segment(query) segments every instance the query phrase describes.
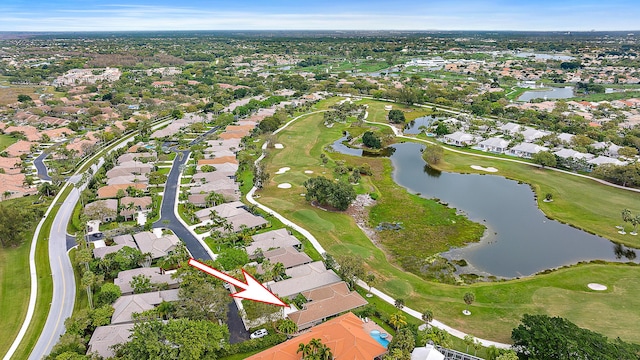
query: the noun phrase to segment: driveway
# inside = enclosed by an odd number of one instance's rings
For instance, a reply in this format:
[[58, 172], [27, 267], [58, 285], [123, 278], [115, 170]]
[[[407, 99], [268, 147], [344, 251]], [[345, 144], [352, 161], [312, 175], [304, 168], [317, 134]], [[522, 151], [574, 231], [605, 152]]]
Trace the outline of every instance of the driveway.
[[[182, 240], [193, 257], [202, 260], [211, 260], [212, 257], [202, 244], [177, 216], [175, 211], [178, 194], [179, 174], [180, 176], [181, 168], [187, 162], [190, 151], [188, 150], [179, 151], [168, 176], [164, 191], [159, 220], [153, 224], [153, 228], [167, 228], [171, 230]], [[245, 330], [244, 325], [240, 317], [238, 308], [233, 300], [229, 304], [227, 325], [230, 333], [230, 343], [237, 343], [249, 339], [249, 332]]]
[[51, 177], [48, 175], [48, 171], [46, 165], [44, 164], [44, 160], [48, 155], [48, 153], [43, 152], [35, 159], [34, 160], [34, 164], [37, 170], [38, 177], [43, 180], [50, 181], [51, 181]]

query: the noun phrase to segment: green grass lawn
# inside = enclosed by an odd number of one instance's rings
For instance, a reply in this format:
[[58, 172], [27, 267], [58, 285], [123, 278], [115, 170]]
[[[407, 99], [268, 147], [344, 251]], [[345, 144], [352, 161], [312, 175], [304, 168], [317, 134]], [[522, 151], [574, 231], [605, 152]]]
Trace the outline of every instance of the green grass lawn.
[[5, 149], [9, 146], [17, 142], [19, 140], [11, 136], [4, 134], [0, 134], [0, 151], [2, 151]]
[[[37, 225], [37, 221], [25, 236], [25, 242], [14, 248], [0, 248], [0, 315], [0, 328], [4, 335], [0, 339], [0, 354], [6, 353], [17, 335], [26, 314], [30, 293], [29, 258], [30, 243]], [[32, 196], [3, 201], [2, 205], [25, 207], [33, 207], [32, 203], [36, 198]], [[46, 273], [39, 273], [39, 290], [44, 289], [43, 297], [51, 296], [51, 292], [47, 292], [47, 284], [41, 281], [43, 276], [50, 273], [48, 261], [46, 265]], [[48, 248], [38, 245], [36, 256], [40, 259], [48, 253]], [[46, 208], [48, 203], [39, 206]], [[39, 267], [37, 271], [45, 271]], [[53, 290], [49, 286], [49, 291]]]
[[[332, 160], [326, 167], [322, 165], [319, 156], [325, 145], [342, 136], [340, 126], [328, 129], [322, 125], [322, 115], [313, 115], [302, 119], [278, 135], [278, 142], [284, 144], [284, 149], [271, 151], [265, 163], [270, 174], [285, 166], [292, 168], [287, 173], [274, 176], [261, 192], [259, 201], [312, 232], [327, 251], [333, 254], [354, 254], [364, 258], [369, 270], [375, 271], [379, 280], [378, 288], [395, 297], [403, 298], [408, 306], [417, 310], [432, 309], [438, 320], [479, 337], [509, 342], [511, 330], [525, 313], [539, 313], [562, 316], [579, 325], [602, 333], [610, 337], [620, 337], [624, 340], [640, 342], [640, 334], [634, 328], [640, 317], [636, 310], [640, 304], [640, 284], [637, 280], [640, 275], [640, 267], [621, 264], [587, 264], [559, 270], [550, 274], [502, 282], [458, 286], [429, 282], [400, 268], [389, 253], [383, 251], [371, 242], [357, 226], [351, 217], [342, 213], [323, 211], [309, 205], [300, 194], [305, 193], [302, 184], [307, 177], [320, 175], [333, 179]], [[622, 201], [618, 207], [638, 202], [626, 192], [619, 192], [586, 180], [581, 184], [582, 189], [564, 189], [562, 184], [568, 182], [568, 187], [576, 187], [572, 177], [558, 176], [520, 165], [532, 174], [531, 181], [550, 178], [547, 183], [563, 191], [553, 196], [560, 198], [549, 205], [563, 210], [559, 212], [558, 217], [576, 214], [589, 215], [590, 219], [584, 223], [602, 221], [597, 219], [601, 207], [585, 206], [595, 199], [585, 192], [596, 191], [613, 204]], [[385, 188], [396, 188], [392, 196], [403, 193], [399, 187], [381, 177], [386, 170], [370, 178], [362, 177], [373, 192]], [[473, 314], [469, 316], [461, 315], [464, 309], [463, 294], [469, 291], [475, 292], [476, 301], [470, 308]], [[592, 281], [608, 285], [610, 290], [601, 293], [590, 291], [586, 285]], [[568, 195], [569, 191], [581, 192], [584, 199], [576, 199], [577, 204], [569, 205], [573, 198]], [[425, 212], [428, 205], [412, 200], [401, 206], [423, 206]], [[291, 189], [280, 189], [275, 185], [286, 181], [293, 185]], [[455, 159], [447, 153], [445, 160], [455, 170]], [[470, 163], [487, 166], [480, 158], [471, 158]], [[381, 117], [370, 104], [370, 115]], [[503, 172], [509, 167], [500, 162], [497, 167]], [[547, 192], [546, 185], [539, 185], [542, 193]], [[472, 171], [467, 165], [459, 165], [461, 169]], [[304, 170], [312, 170], [314, 174], [305, 174]], [[384, 199], [390, 190], [381, 193]], [[578, 216], [571, 221], [583, 221]], [[389, 160], [379, 159], [383, 163]]]

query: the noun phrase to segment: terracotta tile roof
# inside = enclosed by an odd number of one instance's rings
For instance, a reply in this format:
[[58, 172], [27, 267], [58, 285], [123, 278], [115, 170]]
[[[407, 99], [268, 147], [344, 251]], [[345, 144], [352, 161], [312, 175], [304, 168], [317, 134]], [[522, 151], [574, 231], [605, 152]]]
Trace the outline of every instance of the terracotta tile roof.
[[19, 141], [11, 145], [4, 150], [9, 156], [10, 157], [18, 157], [23, 154], [29, 154], [31, 151], [31, 145], [36, 143], [22, 140]]
[[239, 139], [243, 138], [246, 134], [238, 133], [228, 133], [224, 132], [226, 133], [221, 133], [219, 136], [220, 138], [225, 140], [230, 139]]
[[117, 192], [121, 189], [125, 191], [130, 186], [140, 190], [146, 190], [147, 185], [142, 183], [133, 183], [129, 184], [122, 184], [105, 186], [98, 189], [97, 193], [99, 198], [103, 199], [106, 198], [113, 198], [117, 196]]
[[198, 165], [209, 165], [222, 164], [227, 163], [238, 164], [238, 162], [235, 156], [220, 156], [222, 157], [218, 157], [211, 159], [202, 159], [198, 161]]
[[3, 169], [5, 174], [10, 175], [20, 174], [20, 167], [15, 165], [18, 163], [21, 163], [21, 159], [17, 157], [0, 157], [0, 168], [2, 168]]
[[312, 338], [320, 339], [322, 343], [329, 347], [335, 359], [362, 360], [371, 360], [386, 353], [386, 349], [370, 336], [363, 328], [363, 323], [358, 317], [351, 313], [348, 313], [341, 316], [314, 327], [310, 331], [262, 352], [247, 358], [249, 360], [299, 360], [301, 356], [297, 352], [299, 343], [308, 343]]
[[41, 135], [40, 136], [40, 131], [36, 128], [32, 126], [28, 125], [24, 125], [22, 126], [10, 126], [5, 129], [4, 130], [5, 133], [10, 133], [15, 131], [23, 133], [29, 141], [36, 141], [40, 139]]

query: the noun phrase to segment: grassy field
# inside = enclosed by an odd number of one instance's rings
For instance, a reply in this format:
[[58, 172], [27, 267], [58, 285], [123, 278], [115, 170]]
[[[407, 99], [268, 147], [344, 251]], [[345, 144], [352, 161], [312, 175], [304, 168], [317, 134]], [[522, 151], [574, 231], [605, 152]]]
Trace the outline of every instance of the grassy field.
[[0, 105], [5, 105], [17, 102], [18, 95], [28, 95], [34, 98], [36, 89], [35, 87], [29, 87], [11, 86], [7, 88], [0, 88]]
[[11, 136], [3, 134], [0, 134], [0, 151], [2, 151], [8, 147], [9, 146], [17, 142], [19, 140]]
[[[19, 247], [14, 249], [0, 249], [0, 290], [0, 312], [4, 315], [0, 316], [0, 327], [5, 335], [0, 340], [0, 354], [6, 353], [17, 334], [26, 315], [30, 293], [29, 260], [29, 253], [30, 241], [36, 228], [37, 222], [26, 236], [28, 240]], [[53, 290], [52, 285], [51, 273], [48, 258], [48, 237], [53, 217], [49, 217], [42, 227], [36, 248], [36, 268], [38, 275], [38, 293], [35, 314], [23, 340], [17, 350], [13, 358], [22, 359], [27, 359], [31, 348], [35, 343], [45, 322]], [[27, 197], [7, 201], [14, 203], [18, 206], [26, 207], [30, 206], [35, 197]], [[51, 211], [54, 216], [56, 211]], [[10, 292], [11, 296], [5, 296]]]
[[[640, 332], [636, 331], [635, 323], [639, 320], [637, 309], [640, 304], [640, 280], [640, 267], [614, 264], [587, 264], [559, 270], [550, 274], [504, 282], [482, 283], [466, 286], [457, 286], [428, 282], [400, 268], [391, 260], [392, 256], [374, 245], [356, 225], [353, 219], [346, 214], [323, 211], [309, 205], [300, 194], [304, 193], [303, 182], [311, 176], [320, 175], [332, 178], [332, 160], [324, 167], [319, 157], [325, 145], [341, 136], [339, 125], [327, 130], [322, 124], [322, 115], [314, 115], [302, 119], [278, 135], [278, 142], [284, 144], [284, 149], [271, 151], [265, 162], [271, 175], [278, 169], [286, 166], [292, 169], [284, 174], [273, 176], [270, 183], [260, 193], [260, 201], [313, 233], [329, 253], [336, 254], [354, 254], [364, 258], [369, 269], [376, 272], [379, 283], [377, 287], [392, 296], [405, 299], [407, 305], [419, 311], [429, 308], [433, 310], [438, 320], [479, 337], [508, 342], [512, 328], [517, 325], [521, 316], [526, 313], [541, 313], [565, 317], [579, 325], [612, 337], [620, 337], [625, 340], [640, 342]], [[559, 200], [549, 204], [569, 213], [586, 213], [593, 205], [575, 212], [562, 201], [571, 202], [566, 192], [554, 194]], [[379, 191], [385, 186], [394, 187], [393, 183], [381, 181], [379, 175], [369, 178], [363, 177], [363, 186], [369, 186], [371, 191]], [[620, 200], [622, 208], [631, 200], [617, 199], [629, 195], [625, 192], [608, 194], [611, 189], [603, 187], [601, 194], [613, 204]], [[476, 302], [470, 307], [472, 317], [460, 314], [465, 307], [462, 297], [468, 290], [476, 294]], [[539, 179], [554, 178], [547, 183], [560, 188], [569, 178], [549, 176], [542, 170]], [[585, 286], [591, 282], [603, 283], [610, 288], [604, 292], [593, 292]], [[593, 191], [587, 181], [582, 188], [585, 205], [594, 200], [584, 190]], [[382, 115], [376, 113], [376, 102], [368, 102], [371, 121]], [[290, 189], [280, 189], [275, 185], [286, 181], [294, 186]], [[455, 171], [454, 158], [447, 154], [447, 165]], [[541, 185], [541, 192], [548, 192], [547, 185]], [[522, 165], [527, 171], [537, 174], [532, 168]], [[460, 165], [460, 169], [471, 170], [467, 165]], [[380, 192], [383, 198], [391, 195]], [[474, 158], [473, 163], [484, 164]], [[381, 163], [390, 161], [380, 158]], [[399, 189], [392, 195], [401, 194]], [[601, 209], [590, 209], [596, 213]], [[307, 175], [306, 170], [315, 172]], [[328, 156], [338, 158], [336, 154]]]

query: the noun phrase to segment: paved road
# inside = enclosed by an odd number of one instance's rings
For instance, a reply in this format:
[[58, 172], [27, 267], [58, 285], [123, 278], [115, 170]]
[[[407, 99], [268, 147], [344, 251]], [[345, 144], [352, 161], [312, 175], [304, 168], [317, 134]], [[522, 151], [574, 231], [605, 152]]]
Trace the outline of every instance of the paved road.
[[79, 196], [79, 190], [74, 188], [60, 207], [52, 225], [49, 237], [49, 256], [53, 282], [53, 296], [50, 311], [40, 337], [30, 355], [29, 359], [38, 360], [49, 353], [65, 330], [64, 323], [65, 319], [72, 315], [75, 297], [75, 285], [73, 268], [67, 253], [67, 225]]
[[34, 158], [34, 164], [37, 170], [38, 177], [43, 180], [50, 181], [51, 181], [51, 177], [48, 174], [48, 170], [45, 164], [44, 165], [44, 160], [48, 155], [48, 153], [43, 152], [43, 153], [39, 155], [35, 160]]
[[[160, 219], [152, 225], [155, 228], [168, 228], [174, 232], [185, 244], [192, 256], [197, 259], [205, 260], [209, 260], [213, 259], [213, 253], [189, 230], [184, 222], [177, 216], [177, 201], [181, 167], [188, 161], [190, 150], [179, 151], [166, 181], [160, 214]], [[245, 330], [244, 325], [239, 315], [239, 311], [235, 302], [231, 301], [227, 313], [228, 318], [227, 323], [230, 335], [230, 343], [237, 343], [249, 339], [249, 333]]]

